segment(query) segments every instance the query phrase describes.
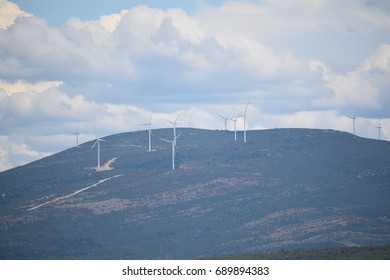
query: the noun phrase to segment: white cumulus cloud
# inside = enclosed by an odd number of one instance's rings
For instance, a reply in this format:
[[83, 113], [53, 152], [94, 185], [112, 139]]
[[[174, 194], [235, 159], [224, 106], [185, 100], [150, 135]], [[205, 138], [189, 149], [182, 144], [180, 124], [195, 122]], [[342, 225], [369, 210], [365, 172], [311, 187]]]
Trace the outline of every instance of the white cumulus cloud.
[[32, 15], [23, 11], [15, 4], [11, 2], [4, 0], [0, 0], [0, 29], [6, 29], [12, 25], [17, 18], [22, 17], [27, 17]]

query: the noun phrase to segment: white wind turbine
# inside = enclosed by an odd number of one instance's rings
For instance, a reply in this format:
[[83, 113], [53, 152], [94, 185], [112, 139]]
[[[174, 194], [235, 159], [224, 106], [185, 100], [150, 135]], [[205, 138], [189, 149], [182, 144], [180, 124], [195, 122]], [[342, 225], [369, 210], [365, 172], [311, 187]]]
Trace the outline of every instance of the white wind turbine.
[[78, 147], [79, 146], [78, 141], [78, 137], [80, 133], [79, 132], [79, 122], [77, 126], [76, 132], [72, 133], [72, 134], [76, 136], [76, 147]]
[[225, 130], [228, 130], [227, 125], [228, 119], [229, 121], [229, 117], [231, 113], [231, 112], [225, 117], [220, 114], [217, 114], [223, 119], [224, 119]]
[[152, 113], [149, 119], [148, 123], [143, 124], [141, 125], [145, 125], [148, 126], [149, 136], [149, 145], [148, 152], [151, 152], [152, 151], [151, 146], [151, 133], [152, 135], [151, 130], [151, 121], [153, 114], [154, 113]]
[[176, 145], [176, 126], [177, 122], [181, 115], [180, 113], [175, 120], [176, 121], [171, 122], [173, 121], [167, 120], [167, 121], [172, 124], [173, 124], [173, 138], [174, 136], [173, 140], [174, 138], [173, 142], [174, 140], [174, 145]]
[[356, 117], [354, 116], [346, 116], [349, 118], [353, 120], [353, 133], [355, 136], [355, 123]]
[[381, 130], [382, 128], [380, 124], [380, 120], [378, 126], [375, 127], [378, 129], [378, 140], [382, 139], [381, 138]]
[[97, 132], [95, 127], [96, 142], [95, 140], [95, 142], [91, 149], [92, 150], [96, 145], [97, 143], [97, 168], [100, 169], [100, 142], [103, 141], [105, 142], [107, 140], [105, 140], [98, 138]]
[[181, 135], [181, 131], [172, 141], [170, 140], [165, 139], [161, 138], [160, 138], [161, 140], [172, 144], [172, 170], [175, 170], [175, 150], [176, 142], [177, 138]]
[[240, 114], [235, 117], [236, 118], [231, 118], [231, 119], [234, 123], [234, 139], [236, 142], [237, 138], [237, 134], [236, 125], [237, 121], [240, 116], [241, 112]]
[[246, 113], [249, 102], [248, 102], [246, 106], [243, 114], [238, 117], [243, 117], [244, 119], [244, 143], [248, 142], [247, 141], [246, 136], [246, 117], [247, 117]]

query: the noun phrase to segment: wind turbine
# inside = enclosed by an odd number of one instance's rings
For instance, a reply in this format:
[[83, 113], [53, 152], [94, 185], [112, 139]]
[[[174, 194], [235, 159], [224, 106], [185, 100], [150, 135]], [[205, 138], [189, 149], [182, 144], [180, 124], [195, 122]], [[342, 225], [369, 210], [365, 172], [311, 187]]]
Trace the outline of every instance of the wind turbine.
[[382, 139], [381, 138], [381, 130], [382, 128], [380, 124], [380, 120], [378, 126], [375, 127], [378, 129], [378, 140]]
[[165, 139], [161, 138], [160, 138], [161, 140], [172, 144], [172, 170], [175, 170], [175, 150], [176, 142], [177, 138], [181, 135], [181, 131], [172, 141], [170, 140]]
[[246, 113], [249, 102], [248, 102], [246, 106], [243, 114], [238, 117], [243, 117], [244, 119], [244, 143], [248, 142], [246, 140], [246, 117], [247, 117]]
[[231, 119], [234, 123], [234, 139], [236, 142], [237, 138], [237, 134], [236, 125], [237, 121], [240, 116], [241, 112], [240, 114], [235, 117], [236, 118], [231, 118]]
[[102, 141], [106, 142], [104, 141], [107, 141], [99, 138], [98, 137], [96, 129], [96, 126], [95, 129], [96, 140], [94, 144], [91, 149], [92, 150], [96, 145], [97, 143], [97, 168], [100, 169], [100, 142]]
[[356, 117], [352, 116], [346, 116], [349, 118], [353, 120], [353, 133], [355, 136], [355, 123]]
[[78, 141], [78, 137], [80, 133], [79, 132], [79, 122], [77, 126], [76, 132], [72, 133], [72, 134], [76, 136], [76, 147], [78, 147], [79, 146]]
[[173, 121], [167, 120], [167, 121], [172, 124], [173, 124], [173, 138], [174, 136], [173, 140], [174, 138], [173, 142], [174, 140], [174, 145], [176, 145], [176, 126], [177, 122], [181, 115], [180, 113], [175, 120], [176, 121], [171, 122]]
[[148, 151], [150, 152], [152, 151], [151, 146], [151, 124], [152, 126], [151, 121], [153, 114], [154, 113], [152, 113], [149, 119], [148, 123], [143, 124], [141, 125], [145, 125], [149, 127], [148, 129], [149, 133], [149, 147]]
[[224, 121], [225, 126], [225, 130], [228, 130], [227, 125], [228, 119], [229, 121], [229, 117], [231, 113], [231, 112], [225, 117], [220, 114], [218, 114], [223, 120], [224, 118], [225, 123]]

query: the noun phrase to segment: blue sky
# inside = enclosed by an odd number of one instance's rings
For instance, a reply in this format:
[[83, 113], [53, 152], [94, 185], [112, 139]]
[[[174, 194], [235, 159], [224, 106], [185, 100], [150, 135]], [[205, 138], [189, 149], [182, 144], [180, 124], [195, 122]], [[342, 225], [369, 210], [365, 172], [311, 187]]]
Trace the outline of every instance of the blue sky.
[[[263, 129], [279, 127], [303, 127], [352, 131], [352, 122], [347, 116], [356, 116], [356, 131], [359, 136], [376, 139], [378, 134], [377, 127], [380, 121], [382, 139], [390, 140], [390, 3], [386, 0], [289, 0], [213, 1], [65, 1], [34, 0], [14, 1], [0, 0], [0, 170], [5, 170], [62, 150], [71, 147], [75, 141], [73, 133], [79, 126], [81, 143], [93, 139], [95, 125], [101, 136], [138, 129], [138, 124], [146, 122], [153, 111], [153, 128], [167, 127], [166, 119], [174, 119], [181, 113], [179, 126], [222, 129], [225, 123], [218, 114], [239, 114], [248, 102], [249, 129]], [[237, 124], [240, 130], [244, 126], [241, 119]], [[232, 129], [234, 123], [228, 122], [228, 129]]]
[[193, 0], [185, 1], [175, 0], [165, 1], [151, 0], [147, 1], [141, 0], [116, 0], [112, 1], [98, 0], [75, 0], [63, 1], [41, 0], [17, 0], [12, 1], [20, 6], [23, 10], [45, 19], [50, 24], [48, 25], [60, 27], [71, 17], [77, 17], [83, 20], [97, 20], [101, 15], [118, 12], [123, 9], [128, 9], [140, 5], [145, 5], [153, 8], [157, 8], [165, 10], [171, 8], [180, 8], [191, 14], [198, 8], [207, 3], [207, 5], [219, 5], [224, 2], [223, 0], [201, 1], [191, 1]]

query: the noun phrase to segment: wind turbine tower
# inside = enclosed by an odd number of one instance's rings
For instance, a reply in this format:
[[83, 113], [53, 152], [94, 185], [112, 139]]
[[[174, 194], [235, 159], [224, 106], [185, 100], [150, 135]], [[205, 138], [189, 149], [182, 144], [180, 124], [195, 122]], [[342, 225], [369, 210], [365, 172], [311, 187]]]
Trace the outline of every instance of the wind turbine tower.
[[78, 147], [79, 146], [78, 141], [78, 137], [80, 133], [79, 132], [79, 122], [77, 126], [76, 132], [75, 132], [72, 134], [76, 136], [76, 147]]
[[217, 114], [223, 119], [224, 119], [225, 130], [227, 131], [228, 130], [227, 125], [228, 119], [229, 121], [229, 117], [231, 113], [231, 112], [225, 117], [220, 114]]
[[382, 128], [380, 124], [380, 120], [378, 126], [375, 127], [378, 129], [378, 140], [381, 140], [381, 130]]
[[356, 117], [352, 116], [346, 116], [349, 118], [353, 120], [353, 134], [356, 135], [355, 132], [355, 123]]
[[151, 121], [153, 114], [154, 113], [152, 113], [149, 119], [148, 123], [142, 124], [143, 125], [149, 126], [148, 127], [149, 136], [148, 134], [149, 139], [148, 142], [149, 140], [148, 147], [148, 152], [151, 152], [152, 151], [151, 146]]
[[177, 139], [176, 134], [176, 126], [177, 122], [181, 115], [180, 113], [177, 118], [176, 117], [175, 121], [171, 122], [173, 121], [166, 120], [170, 123], [173, 124], [173, 138], [174, 136], [173, 140], [174, 138], [173, 142], [174, 140], [174, 145], [176, 145], [176, 137]]
[[240, 116], [240, 114], [238, 115], [234, 118], [230, 119], [234, 122], [234, 141], [238, 140], [237, 139], [237, 134], [236, 125], [237, 121]]
[[97, 131], [96, 133], [96, 129], [95, 127], [96, 140], [94, 144], [91, 149], [92, 150], [96, 145], [97, 143], [97, 168], [100, 169], [100, 142], [103, 141], [107, 141], [99, 138], [98, 139]]
[[182, 134], [180, 132], [172, 141], [170, 140], [165, 139], [161, 138], [160, 138], [161, 140], [172, 144], [172, 170], [175, 170], [175, 150], [176, 142], [177, 138]]
[[246, 113], [249, 102], [248, 102], [246, 106], [243, 114], [239, 116], [244, 118], [244, 143], [248, 142], [247, 141], [246, 136], [246, 117], [247, 117]]

